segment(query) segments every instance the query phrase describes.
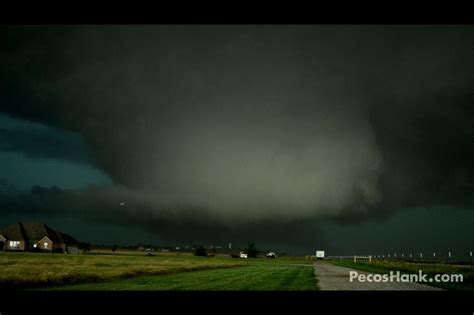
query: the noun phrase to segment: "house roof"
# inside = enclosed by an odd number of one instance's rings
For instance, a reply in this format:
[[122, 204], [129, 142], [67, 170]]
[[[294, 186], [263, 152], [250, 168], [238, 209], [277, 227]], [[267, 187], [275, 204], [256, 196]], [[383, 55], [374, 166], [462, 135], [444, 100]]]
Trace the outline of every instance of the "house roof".
[[24, 241], [27, 239], [26, 234], [22, 227], [22, 226], [19, 222], [14, 224], [13, 224], [2, 230], [1, 234], [7, 239], [20, 241]]
[[27, 241], [38, 241], [46, 236], [53, 242], [72, 244], [79, 242], [71, 236], [67, 234], [57, 231], [44, 224], [35, 222], [18, 222], [14, 224], [9, 226], [0, 232], [1, 235], [10, 240]]
[[60, 237], [57, 232], [50, 228], [46, 225], [40, 223], [33, 222], [29, 223], [19, 223], [22, 224], [27, 235], [27, 239], [31, 241], [37, 241], [41, 239], [46, 236], [53, 242], [60, 242], [62, 241]]
[[77, 240], [73, 237], [68, 234], [62, 233], [63, 232], [58, 232], [60, 236], [64, 243], [69, 244], [77, 244], [80, 242]]

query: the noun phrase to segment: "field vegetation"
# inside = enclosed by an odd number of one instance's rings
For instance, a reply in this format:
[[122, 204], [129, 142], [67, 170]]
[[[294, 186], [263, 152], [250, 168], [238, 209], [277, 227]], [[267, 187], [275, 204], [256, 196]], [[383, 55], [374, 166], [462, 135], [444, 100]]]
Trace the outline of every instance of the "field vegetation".
[[0, 289], [42, 289], [65, 290], [315, 290], [316, 286], [312, 262], [300, 257], [284, 257], [276, 259], [257, 258], [241, 259], [232, 258], [228, 255], [217, 255], [213, 257], [201, 257], [188, 253], [165, 253], [157, 252], [152, 257], [143, 252], [118, 250], [114, 252], [94, 250], [81, 255], [50, 253], [0, 252]]
[[243, 266], [243, 262], [229, 259], [198, 257], [191, 255], [166, 255], [146, 256], [142, 253], [123, 252], [107, 253], [93, 252], [80, 255], [72, 255], [44, 253], [30, 253], [0, 252], [0, 259], [0, 288], [16, 288], [14, 289], [41, 287], [55, 285], [71, 284], [91, 282], [100, 282], [146, 275], [156, 275], [180, 272], [187, 272], [208, 269], [227, 268]]
[[298, 265], [278, 265], [254, 264], [252, 263], [246, 266], [238, 268], [224, 268], [213, 270], [205, 270], [190, 272], [184, 272], [153, 276], [144, 276], [117, 280], [100, 283], [87, 283], [83, 284], [49, 288], [49, 290], [316, 290], [314, 271], [311, 265], [306, 266]]

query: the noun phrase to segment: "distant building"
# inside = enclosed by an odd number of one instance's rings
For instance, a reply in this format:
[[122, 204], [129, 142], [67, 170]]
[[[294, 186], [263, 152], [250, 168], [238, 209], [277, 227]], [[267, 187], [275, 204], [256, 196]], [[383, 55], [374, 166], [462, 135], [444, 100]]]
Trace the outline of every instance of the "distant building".
[[7, 251], [54, 251], [72, 253], [79, 253], [78, 246], [79, 241], [67, 234], [54, 230], [45, 224], [33, 222], [27, 223], [18, 222], [0, 231], [0, 250]]

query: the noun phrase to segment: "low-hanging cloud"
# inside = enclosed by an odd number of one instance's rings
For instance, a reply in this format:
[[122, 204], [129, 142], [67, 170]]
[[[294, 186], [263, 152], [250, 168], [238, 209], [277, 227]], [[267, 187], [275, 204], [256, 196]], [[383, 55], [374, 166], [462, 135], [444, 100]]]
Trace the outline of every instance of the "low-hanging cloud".
[[[68, 27], [6, 28], [1, 31], [7, 45], [0, 51], [3, 94], [0, 110], [10, 115], [81, 133], [91, 148], [95, 163], [113, 179], [106, 208], [124, 201], [130, 206], [127, 217], [184, 219], [193, 222], [206, 218], [216, 226], [230, 227], [243, 222], [290, 221], [328, 217], [354, 220], [383, 214], [400, 206], [440, 203], [472, 205], [473, 111], [470, 92], [474, 65], [470, 58], [473, 47], [473, 28], [342, 27], [158, 26], [72, 26]], [[97, 209], [98, 198], [95, 203], [83, 207]]]

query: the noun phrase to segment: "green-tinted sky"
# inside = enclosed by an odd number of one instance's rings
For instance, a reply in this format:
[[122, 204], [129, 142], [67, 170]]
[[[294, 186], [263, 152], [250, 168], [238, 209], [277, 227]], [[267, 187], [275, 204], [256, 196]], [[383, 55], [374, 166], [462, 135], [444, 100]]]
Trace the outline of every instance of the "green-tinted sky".
[[320, 247], [335, 255], [379, 251], [451, 250], [464, 253], [474, 245], [474, 238], [468, 227], [474, 223], [474, 112], [472, 88], [474, 81], [474, 28], [470, 26], [140, 26], [104, 26], [23, 26], [1, 27], [0, 70], [0, 222], [2, 226], [20, 220], [39, 220], [94, 243], [122, 243], [155, 242], [159, 244], [243, 244], [252, 240], [261, 245], [291, 252], [310, 253]]

